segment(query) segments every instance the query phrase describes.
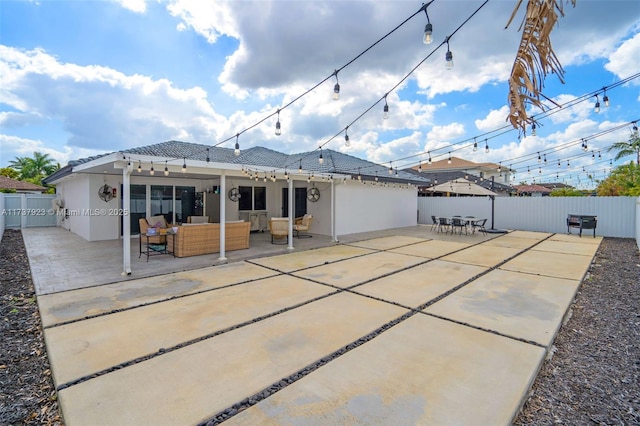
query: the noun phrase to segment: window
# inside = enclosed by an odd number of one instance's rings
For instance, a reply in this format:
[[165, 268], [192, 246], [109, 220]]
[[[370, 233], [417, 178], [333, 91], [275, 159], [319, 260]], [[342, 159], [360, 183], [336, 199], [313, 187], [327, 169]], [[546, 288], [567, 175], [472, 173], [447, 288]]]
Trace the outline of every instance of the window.
[[254, 187], [254, 210], [266, 210], [266, 187]]
[[239, 206], [239, 211], [256, 210], [266, 210], [266, 187], [261, 187], [239, 186], [240, 199], [238, 200]]

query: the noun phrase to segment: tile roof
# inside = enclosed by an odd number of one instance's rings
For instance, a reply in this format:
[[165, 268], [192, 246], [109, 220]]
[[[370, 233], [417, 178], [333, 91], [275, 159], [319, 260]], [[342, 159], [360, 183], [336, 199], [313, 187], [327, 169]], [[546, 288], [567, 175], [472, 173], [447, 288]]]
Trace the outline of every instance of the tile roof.
[[0, 188], [5, 189], [13, 189], [17, 191], [37, 191], [42, 192], [47, 190], [47, 188], [28, 182], [16, 180], [5, 176], [0, 176]]
[[[387, 181], [420, 183], [424, 184], [430, 182], [427, 178], [400, 170], [389, 175], [387, 167], [364, 160], [353, 156], [329, 149], [322, 149], [324, 163], [320, 164], [318, 160], [320, 154], [318, 150], [294, 154], [286, 154], [266, 148], [257, 146], [242, 150], [240, 155], [236, 157], [232, 148], [212, 147], [205, 145], [172, 140], [156, 144], [120, 151], [126, 156], [131, 155], [133, 161], [136, 155], [141, 155], [174, 158], [184, 158], [193, 160], [206, 161], [207, 155], [212, 162], [242, 165], [249, 167], [254, 166], [282, 170], [286, 168], [290, 171], [297, 170], [300, 165], [305, 172], [331, 174], [348, 174], [356, 176], [360, 172], [362, 176], [368, 176], [372, 181], [377, 175], [380, 181]], [[96, 156], [75, 160], [68, 163], [70, 167], [90, 162], [110, 154]], [[61, 177], [71, 172], [66, 166], [56, 177]]]
[[529, 193], [534, 192], [545, 193], [550, 193], [552, 190], [543, 186], [535, 184], [531, 185], [514, 185], [514, 188], [520, 193], [524, 192]]
[[425, 178], [429, 179], [434, 185], [454, 180], [460, 178], [464, 178], [481, 186], [487, 189], [496, 191], [497, 192], [513, 192], [513, 187], [500, 182], [491, 181], [490, 179], [482, 179], [478, 176], [458, 170], [450, 171], [419, 172], [412, 168], [410, 169], [405, 169], [408, 173], [418, 174]]

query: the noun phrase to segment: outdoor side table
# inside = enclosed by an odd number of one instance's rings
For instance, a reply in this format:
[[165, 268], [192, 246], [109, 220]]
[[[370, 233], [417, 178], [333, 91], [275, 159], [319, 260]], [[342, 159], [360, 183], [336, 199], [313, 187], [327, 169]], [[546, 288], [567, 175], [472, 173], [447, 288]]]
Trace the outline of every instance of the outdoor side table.
[[[176, 233], [172, 232], [168, 232], [165, 234], [159, 234], [155, 233], [151, 234], [147, 233], [143, 234], [140, 234], [139, 247], [139, 259], [143, 253], [145, 254], [148, 262], [150, 256], [167, 254], [171, 254], [175, 258], [175, 252], [168, 249], [168, 238], [172, 238], [173, 242], [172, 246], [175, 251], [175, 237]], [[164, 243], [154, 244], [149, 243], [149, 237], [155, 237], [160, 236], [166, 237], [164, 239]], [[146, 240], [143, 252], [143, 245], [142, 241], [144, 237]]]

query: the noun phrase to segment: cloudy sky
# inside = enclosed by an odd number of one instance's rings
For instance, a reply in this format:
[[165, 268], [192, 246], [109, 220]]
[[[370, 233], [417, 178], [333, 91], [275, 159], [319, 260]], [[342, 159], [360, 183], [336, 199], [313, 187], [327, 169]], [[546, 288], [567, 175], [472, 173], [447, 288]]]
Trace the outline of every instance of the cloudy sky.
[[[0, 9], [0, 168], [19, 156], [31, 156], [35, 150], [48, 154], [63, 165], [70, 160], [174, 139], [233, 148], [237, 133], [241, 148], [258, 145], [289, 153], [310, 151], [322, 146], [376, 162], [402, 167], [455, 155], [472, 161], [513, 164], [517, 180], [564, 181], [584, 187], [587, 173], [603, 178], [613, 155], [605, 149], [614, 142], [628, 139], [634, 119], [640, 121], [640, 76], [620, 85], [621, 81], [640, 73], [640, 2], [636, 0], [578, 0], [575, 8], [568, 4], [552, 35], [554, 49], [565, 70], [564, 84], [553, 74], [544, 82], [545, 106], [566, 105], [575, 99], [608, 87], [609, 108], [604, 107], [602, 91], [597, 95], [602, 105], [600, 113], [594, 113], [595, 95], [549, 114], [533, 108], [529, 114], [540, 116], [536, 137], [507, 127], [507, 81], [520, 40], [524, 5], [510, 26], [505, 28], [517, 0], [468, 1], [464, 0], [436, 0], [427, 8], [435, 42], [426, 46], [421, 40], [427, 18], [422, 11], [352, 63], [353, 59], [421, 8], [420, 1], [394, 0], [323, 1], [317, 0], [206, 1], [187, 0], [49, 1], [3, 0]], [[454, 69], [445, 70], [446, 37], [452, 35], [448, 46], [453, 55]], [[341, 89], [339, 101], [331, 100], [336, 68]], [[281, 108], [282, 135], [275, 136], [276, 109]], [[547, 168], [536, 161], [538, 151], [548, 158]], [[385, 93], [389, 109], [389, 119], [382, 119]], [[347, 125], [351, 146], [344, 146], [344, 130]], [[582, 138], [589, 142], [587, 154], [580, 150]], [[480, 148], [475, 152], [470, 148], [475, 137]]]

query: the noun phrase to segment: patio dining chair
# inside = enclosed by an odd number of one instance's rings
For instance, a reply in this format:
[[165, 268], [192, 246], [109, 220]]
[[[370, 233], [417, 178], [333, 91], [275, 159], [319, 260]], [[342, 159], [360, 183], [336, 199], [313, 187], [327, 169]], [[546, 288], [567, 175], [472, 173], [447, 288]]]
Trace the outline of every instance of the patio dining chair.
[[466, 235], [467, 233], [466, 222], [460, 217], [453, 217], [451, 220], [451, 232], [453, 233], [458, 228], [458, 232], [461, 236], [463, 230], [463, 228]]
[[473, 234], [477, 231], [479, 231], [486, 235], [486, 229], [485, 227], [487, 219], [482, 219], [480, 220], [472, 221], [471, 225], [472, 229], [472, 234]]
[[439, 223], [438, 222], [438, 218], [434, 215], [431, 216], [432, 221], [431, 230], [437, 229]]
[[438, 219], [438, 223], [437, 232], [442, 232], [443, 228], [445, 233], [449, 231], [451, 228], [451, 223], [449, 219], [444, 217], [439, 217]]

